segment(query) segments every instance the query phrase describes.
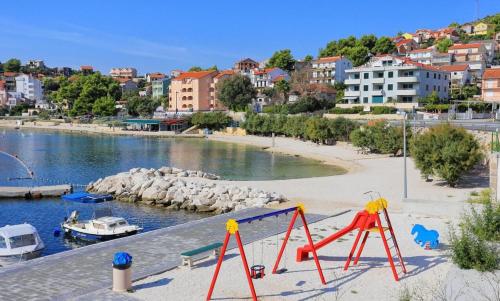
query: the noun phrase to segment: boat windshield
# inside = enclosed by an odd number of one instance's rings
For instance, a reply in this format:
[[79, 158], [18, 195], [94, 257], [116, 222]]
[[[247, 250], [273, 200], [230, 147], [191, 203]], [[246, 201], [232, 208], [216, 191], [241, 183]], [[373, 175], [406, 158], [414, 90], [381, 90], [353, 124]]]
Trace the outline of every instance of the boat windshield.
[[5, 237], [0, 236], [0, 248], [7, 248], [5, 239], [3, 238]]
[[37, 244], [36, 243], [35, 236], [32, 234], [27, 234], [18, 236], [11, 237], [9, 238], [10, 246], [12, 249], [17, 248], [28, 246]]

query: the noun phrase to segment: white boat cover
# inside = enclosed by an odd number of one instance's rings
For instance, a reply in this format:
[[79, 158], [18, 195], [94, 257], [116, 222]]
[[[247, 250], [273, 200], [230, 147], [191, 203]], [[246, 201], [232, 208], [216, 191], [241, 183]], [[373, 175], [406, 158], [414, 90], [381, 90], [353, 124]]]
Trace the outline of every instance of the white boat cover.
[[24, 223], [26, 224], [12, 225], [7, 225], [3, 227], [0, 227], [0, 236], [7, 238], [14, 237], [22, 235], [31, 234], [37, 233], [37, 232], [36, 228], [29, 224]]

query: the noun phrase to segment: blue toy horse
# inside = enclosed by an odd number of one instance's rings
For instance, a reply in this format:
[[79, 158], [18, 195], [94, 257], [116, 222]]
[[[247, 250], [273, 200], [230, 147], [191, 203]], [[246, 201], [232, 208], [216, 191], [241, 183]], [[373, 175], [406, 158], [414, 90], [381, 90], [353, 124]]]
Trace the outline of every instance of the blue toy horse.
[[411, 230], [411, 234], [413, 235], [418, 234], [414, 237], [414, 241], [422, 247], [425, 247], [426, 243], [429, 243], [430, 248], [435, 250], [438, 246], [439, 242], [438, 237], [439, 239], [439, 233], [435, 230], [427, 230], [423, 225], [419, 224], [415, 224]]

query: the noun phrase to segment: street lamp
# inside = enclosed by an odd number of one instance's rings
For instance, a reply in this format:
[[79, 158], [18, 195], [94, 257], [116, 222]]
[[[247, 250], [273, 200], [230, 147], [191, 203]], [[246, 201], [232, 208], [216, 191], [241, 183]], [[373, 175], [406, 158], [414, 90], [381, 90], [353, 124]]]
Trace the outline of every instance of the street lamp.
[[175, 116], [179, 115], [178, 114], [178, 93], [180, 92], [176, 91], [176, 101], [175, 112]]
[[407, 158], [406, 160], [407, 154], [407, 146], [406, 139], [407, 141], [406, 132], [406, 119], [407, 115], [406, 111], [402, 111], [398, 114], [403, 115], [403, 156], [404, 160], [403, 173], [403, 200], [407, 199]]

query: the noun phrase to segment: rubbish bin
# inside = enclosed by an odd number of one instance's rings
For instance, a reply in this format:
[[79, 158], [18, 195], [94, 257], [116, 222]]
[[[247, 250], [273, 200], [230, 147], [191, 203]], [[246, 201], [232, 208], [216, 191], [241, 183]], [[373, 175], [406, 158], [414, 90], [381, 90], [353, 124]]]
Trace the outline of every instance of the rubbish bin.
[[132, 256], [125, 252], [119, 252], [115, 253], [113, 261], [113, 291], [118, 292], [124, 292], [129, 291], [132, 287], [131, 269], [132, 263]]

